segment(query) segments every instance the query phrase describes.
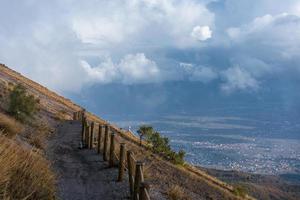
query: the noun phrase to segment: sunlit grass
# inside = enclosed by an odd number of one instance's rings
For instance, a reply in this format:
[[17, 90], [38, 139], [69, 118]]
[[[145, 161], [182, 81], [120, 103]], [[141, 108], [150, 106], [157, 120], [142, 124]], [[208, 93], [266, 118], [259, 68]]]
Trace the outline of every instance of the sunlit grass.
[[18, 134], [22, 131], [23, 127], [21, 123], [17, 122], [14, 118], [8, 116], [2, 113], [0, 113], [0, 129], [2, 133], [3, 134], [9, 137], [12, 137]]
[[48, 200], [55, 199], [55, 177], [50, 169], [50, 165], [48, 161], [38, 152], [23, 147], [15, 142], [15, 141], [4, 136], [0, 136], [0, 199], [12, 200], [15, 199], [31, 199]]

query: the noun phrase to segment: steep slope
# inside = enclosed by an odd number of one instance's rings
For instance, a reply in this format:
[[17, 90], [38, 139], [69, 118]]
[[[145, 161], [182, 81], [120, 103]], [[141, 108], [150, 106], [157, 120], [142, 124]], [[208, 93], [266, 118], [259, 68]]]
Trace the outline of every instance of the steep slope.
[[[138, 144], [138, 138], [137, 138], [129, 132], [122, 130], [115, 126], [111, 125], [112, 129], [122, 140], [126, 141], [127, 148], [131, 149], [135, 154], [138, 160], [143, 160], [145, 163], [145, 177], [151, 182], [151, 195], [153, 199], [157, 199], [162, 196], [168, 198], [168, 191], [175, 186], [178, 186], [183, 192], [186, 199], [253, 199], [247, 196], [243, 197], [237, 196], [233, 187], [225, 183], [190, 165], [182, 166], [176, 166], [166, 161], [143, 146], [141, 148]], [[18, 73], [10, 69], [4, 65], [0, 65], [0, 72], [1, 88], [7, 88], [11, 87], [15, 84], [20, 83], [26, 87], [28, 91], [40, 99], [40, 105], [41, 109], [39, 113], [40, 117], [46, 120], [54, 126], [58, 118], [63, 119], [71, 119], [73, 112], [82, 110], [82, 108], [71, 101], [30, 80]], [[88, 120], [101, 124], [106, 124], [109, 123], [91, 113], [87, 113]], [[5, 106], [5, 95], [1, 96], [4, 108]]]

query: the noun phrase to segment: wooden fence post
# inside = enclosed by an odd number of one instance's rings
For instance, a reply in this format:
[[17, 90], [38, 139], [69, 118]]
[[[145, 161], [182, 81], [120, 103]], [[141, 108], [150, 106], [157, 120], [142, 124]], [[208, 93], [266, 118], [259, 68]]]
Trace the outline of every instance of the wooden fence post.
[[85, 137], [86, 123], [84, 122], [83, 121], [81, 127], [82, 125], [81, 129], [82, 127], [81, 132], [81, 136], [82, 144], [85, 145]]
[[129, 150], [128, 152], [127, 150], [127, 164], [128, 172], [130, 191], [130, 196], [133, 197], [134, 186], [133, 173], [133, 165], [131, 157], [132, 157], [133, 153], [133, 152]]
[[108, 140], [109, 128], [109, 126], [107, 125], [105, 125], [105, 129], [104, 142], [103, 156], [103, 160], [106, 161], [108, 160], [107, 155]]
[[91, 123], [89, 126], [88, 139], [88, 148], [91, 149]]
[[149, 194], [150, 184], [146, 182], [141, 182], [140, 186], [139, 199], [140, 200], [150, 200]]
[[139, 161], [137, 162], [136, 163], [135, 177], [134, 182], [134, 192], [133, 199], [135, 200], [139, 200], [138, 195], [139, 195], [140, 185], [140, 184], [143, 180], [143, 173], [142, 169], [143, 167], [143, 163]]
[[81, 113], [81, 121], [83, 124], [85, 119], [86, 121], [85, 110], [82, 110]]
[[86, 121], [86, 116], [85, 118], [84, 113], [82, 113], [82, 122], [81, 120], [82, 124], [81, 127], [82, 125], [81, 129], [82, 141], [84, 144], [85, 131], [87, 122]]
[[91, 123], [91, 128], [90, 133], [91, 131], [90, 136], [90, 142], [89, 149], [93, 149], [94, 137], [94, 122]]
[[77, 112], [74, 112], [73, 115], [73, 120], [78, 120], [76, 119], [77, 115]]
[[77, 120], [80, 120], [80, 111], [78, 111], [77, 114]]
[[85, 135], [85, 144], [88, 149], [89, 147], [89, 137], [90, 129], [89, 125], [86, 126]]
[[113, 131], [111, 134], [110, 143], [110, 147], [109, 162], [109, 166], [112, 167], [114, 166], [114, 158], [115, 144], [115, 140], [114, 136], [115, 138], [115, 134]]
[[97, 153], [100, 154], [101, 149], [102, 135], [103, 126], [99, 124], [98, 137], [97, 149]]
[[121, 182], [123, 180], [125, 167], [125, 143], [121, 143], [120, 145], [120, 149], [119, 158], [120, 156], [119, 165], [118, 181], [119, 182]]

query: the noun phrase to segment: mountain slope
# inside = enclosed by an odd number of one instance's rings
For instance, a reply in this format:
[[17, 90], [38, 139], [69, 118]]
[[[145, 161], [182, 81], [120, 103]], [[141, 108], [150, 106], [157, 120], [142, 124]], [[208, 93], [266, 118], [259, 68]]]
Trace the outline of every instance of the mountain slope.
[[[127, 142], [127, 148], [130, 148], [135, 154], [137, 159], [145, 161], [145, 175], [151, 184], [151, 195], [154, 200], [161, 196], [167, 198], [169, 193], [167, 191], [176, 186], [182, 189], [187, 199], [245, 199], [245, 198], [237, 196], [234, 188], [227, 184], [211, 176], [200, 170], [189, 165], [184, 166], [176, 166], [166, 161], [157, 155], [152, 153], [144, 147], [140, 147], [138, 144], [138, 139], [129, 132], [122, 130], [112, 125], [112, 130]], [[71, 101], [51, 91], [3, 65], [0, 65], [0, 73], [1, 87], [11, 87], [15, 84], [20, 83], [26, 87], [28, 91], [40, 99], [40, 108], [39, 116], [48, 120], [49, 124], [54, 124], [53, 122], [60, 116], [61, 119], [71, 119], [73, 112], [82, 110], [82, 108]], [[107, 123], [106, 121], [90, 113], [86, 113], [89, 120], [101, 124]], [[5, 107], [5, 95], [0, 102], [3, 103], [2, 107]], [[251, 199], [251, 197], [246, 198]]]

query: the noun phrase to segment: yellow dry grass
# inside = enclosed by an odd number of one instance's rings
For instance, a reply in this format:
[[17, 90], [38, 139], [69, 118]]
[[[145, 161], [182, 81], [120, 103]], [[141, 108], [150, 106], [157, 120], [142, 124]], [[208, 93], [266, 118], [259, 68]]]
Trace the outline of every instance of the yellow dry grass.
[[7, 137], [12, 137], [18, 134], [23, 130], [23, 126], [13, 118], [6, 115], [2, 113], [0, 113], [0, 129], [4, 135], [9, 136]]
[[64, 110], [60, 110], [54, 114], [54, 118], [59, 121], [69, 120], [72, 119], [69, 114], [70, 113], [68, 113]]
[[184, 191], [181, 187], [177, 185], [173, 185], [172, 188], [171, 186], [167, 192], [168, 199], [173, 200], [190, 200], [191, 198], [186, 195]]
[[50, 169], [48, 161], [42, 157], [39, 153], [25, 148], [16, 143], [15, 141], [4, 136], [0, 136], [0, 199], [11, 200], [17, 199], [36, 200], [36, 199], [43, 200], [50, 200], [55, 199], [55, 179], [54, 175]]

